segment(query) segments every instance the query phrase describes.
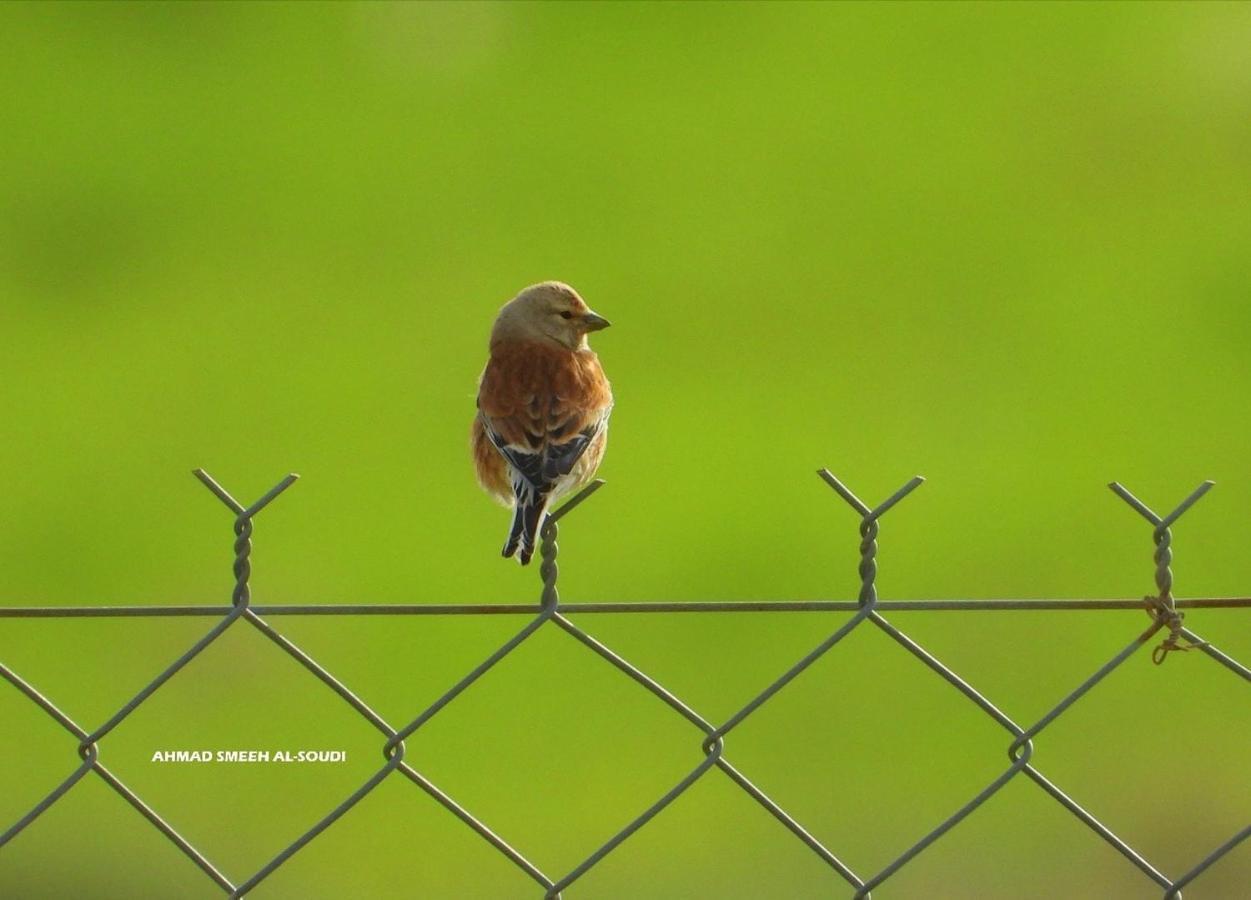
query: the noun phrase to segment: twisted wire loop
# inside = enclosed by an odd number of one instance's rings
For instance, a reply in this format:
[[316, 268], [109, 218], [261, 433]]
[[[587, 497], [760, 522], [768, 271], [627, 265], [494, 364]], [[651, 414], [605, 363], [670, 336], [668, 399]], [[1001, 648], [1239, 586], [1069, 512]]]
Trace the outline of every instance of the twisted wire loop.
[[[1162, 889], [1166, 898], [1182, 898], [1181, 890], [1251, 836], [1251, 825], [1238, 832], [1177, 879], [1170, 879], [1045, 776], [1034, 763], [1036, 737], [1162, 630], [1169, 634], [1152, 655], [1158, 664], [1172, 651], [1196, 649], [1250, 683], [1251, 670], [1185, 628], [1173, 593], [1171, 525], [1213, 485], [1206, 481], [1170, 514], [1162, 519], [1116, 482], [1110, 487], [1154, 526], [1156, 594], [1144, 599], [1153, 624], [1027, 728], [1022, 728], [964, 679], [885, 618], [882, 612], [895, 609], [1128, 609], [1135, 601], [879, 602], [876, 582], [879, 518], [924, 481], [916, 476], [872, 510], [826, 469], [818, 473], [860, 516], [859, 594], [856, 603], [812, 601], [765, 604], [560, 604], [557, 588], [557, 522], [603, 484], [597, 480], [545, 519], [540, 535], [542, 593], [539, 606], [435, 608], [435, 612], [515, 612], [534, 616], [521, 630], [408, 723], [397, 730], [340, 681], [261, 617], [267, 613], [314, 614], [325, 611], [315, 607], [253, 607], [250, 586], [253, 516], [297, 479], [291, 474], [250, 507], [244, 507], [201, 469], [194, 474], [235, 513], [234, 582], [231, 607], [203, 609], [222, 618], [211, 630], [95, 731], [88, 733], [15, 672], [0, 663], [0, 675], [76, 739], [79, 762], [71, 773], [0, 837], [2, 847], [92, 772], [128, 802], [231, 898], [243, 897], [393, 774], [398, 772], [486, 841], [543, 890], [546, 900], [553, 900], [716, 767], [855, 889], [855, 898], [871, 898], [871, 891], [901, 869], [1022, 773]], [[674, 785], [560, 878], [549, 876], [406, 761], [406, 740], [548, 621], [663, 702], [701, 734], [701, 760]], [[311, 827], [246, 879], [235, 884], [101, 763], [99, 741], [238, 619], [243, 619], [325, 685], [384, 737], [381, 767]], [[726, 736], [866, 620], [878, 628], [1010, 734], [1009, 767], [872, 877], [862, 878], [726, 758]], [[740, 611], [744, 609], [850, 611], [853, 617], [717, 727], [662, 685], [570, 620], [569, 615], [605, 611], [688, 612]], [[1190, 607], [1247, 607], [1251, 602], [1228, 600], [1179, 601]], [[54, 609], [8, 609], [5, 615], [42, 615]], [[341, 614], [385, 611], [374, 607], [345, 607], [334, 611]], [[203, 614], [195, 607], [160, 608], [180, 614]], [[384, 612], [406, 615], [415, 608], [395, 607]]]
[[1204, 641], [1182, 641], [1185, 636], [1184, 613], [1178, 609], [1172, 592], [1173, 576], [1171, 565], [1173, 559], [1171, 525], [1214, 486], [1214, 482], [1208, 480], [1203, 482], [1167, 516], [1161, 517], [1124, 487], [1115, 481], [1108, 487], [1154, 526], [1153, 530], [1156, 594], [1144, 596], [1145, 609], [1153, 621], [1152, 633], [1161, 629], [1167, 630], [1167, 637], [1153, 649], [1151, 657], [1156, 666], [1162, 664], [1171, 652], [1198, 649], [1209, 645]]
[[1172, 599], [1172, 592], [1173, 576], [1170, 568], [1173, 556], [1171, 548], [1172, 537], [1170, 528], [1157, 526], [1153, 532], [1153, 537], [1156, 547], [1153, 557], [1156, 564], [1155, 579], [1159, 598], [1166, 599], [1171, 605]]
[[249, 582], [251, 573], [250, 556], [252, 547], [251, 540], [253, 526], [251, 516], [241, 516], [235, 520], [234, 529], [237, 537], [234, 544], [235, 560], [232, 566], [236, 581], [232, 596], [232, 605], [237, 606], [248, 606], [251, 596]]
[[1177, 609], [1171, 602], [1171, 597], [1167, 599], [1154, 595], [1145, 595], [1144, 602], [1147, 613], [1159, 627], [1167, 629], [1169, 635], [1153, 649], [1151, 657], [1154, 664], [1159, 665], [1164, 662], [1168, 654], [1174, 651], [1187, 651], [1204, 648], [1210, 646], [1209, 642], [1200, 640], [1182, 642], [1186, 634], [1184, 623], [1185, 613]]
[[858, 566], [858, 572], [861, 578], [862, 585], [857, 599], [862, 606], [876, 603], [878, 599], [876, 585], [877, 566], [876, 562], [877, 544], [876, 539], [880, 529], [876, 519], [865, 518], [859, 526], [862, 538], [860, 545], [861, 560]]
[[251, 572], [250, 556], [252, 550], [253, 518], [257, 513], [298, 480], [299, 476], [293, 472], [289, 474], [250, 506], [245, 507], [203, 469], [198, 468], [192, 473], [237, 516], [233, 525], [236, 537], [233, 547], [235, 557], [232, 568], [236, 580], [232, 593], [232, 605], [237, 609], [244, 609], [250, 604], [251, 594], [249, 584]]
[[558, 546], [556, 539], [558, 535], [558, 525], [548, 517], [541, 530], [540, 549], [541, 562], [539, 572], [543, 585], [540, 601], [541, 608], [545, 609], [550, 608], [555, 609], [559, 604], [559, 596], [557, 588], [557, 582], [559, 570], [557, 562]]

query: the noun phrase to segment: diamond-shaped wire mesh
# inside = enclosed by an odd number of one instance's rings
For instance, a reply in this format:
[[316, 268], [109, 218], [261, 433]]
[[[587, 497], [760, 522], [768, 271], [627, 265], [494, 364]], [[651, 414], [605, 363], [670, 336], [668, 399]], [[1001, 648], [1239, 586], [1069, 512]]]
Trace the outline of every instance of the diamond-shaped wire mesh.
[[[875, 587], [879, 518], [924, 482], [916, 476], [876, 507], [869, 507], [828, 471], [818, 473], [860, 517], [860, 589], [858, 601], [561, 604], [557, 590], [557, 523], [603, 484], [595, 482], [546, 519], [542, 533], [540, 574], [544, 585], [538, 606], [491, 605], [319, 606], [252, 606], [249, 587], [252, 518], [297, 480], [291, 474], [250, 506], [243, 506], [201, 469], [195, 475], [235, 514], [235, 587], [230, 608], [183, 606], [147, 607], [46, 607], [0, 608], [0, 617], [201, 615], [221, 617], [211, 629], [104, 722], [88, 732], [15, 671], [0, 662], [0, 675], [75, 738], [81, 762], [49, 794], [0, 835], [2, 848], [92, 772], [118, 793], [229, 897], [243, 897], [395, 773], [413, 783], [527, 875], [546, 898], [556, 898], [712, 770], [719, 770], [829, 868], [833, 887], [844, 881], [856, 898], [865, 898], [1017, 777], [1032, 782], [1118, 852], [1169, 898], [1180, 897], [1183, 889], [1251, 835], [1251, 826], [1239, 830], [1184, 872], [1170, 877], [1062, 790], [1033, 764], [1035, 739], [1100, 682], [1163, 632], [1152, 653], [1158, 664], [1177, 651], [1198, 651], [1248, 683], [1251, 670], [1183, 626], [1185, 608], [1251, 608], [1251, 598], [1175, 599], [1172, 594], [1171, 526], [1213, 486], [1205, 481], [1169, 514], [1161, 517], [1118, 483], [1109, 487], [1153, 526], [1157, 593], [1140, 600], [880, 601]], [[405, 760], [407, 741], [489, 670], [540, 630], [555, 628], [643, 688], [692, 727], [703, 758], [659, 798], [641, 798], [638, 813], [572, 869], [563, 873], [545, 872]], [[367, 780], [256, 871], [240, 879], [227, 876], [99, 760], [100, 742], [198, 654], [238, 621], [246, 622], [305, 668], [382, 735], [382, 764]], [[775, 801], [727, 757], [726, 737], [851, 633], [862, 627], [877, 628], [1006, 731], [1007, 765], [991, 782], [876, 872], [858, 871]], [[889, 611], [1001, 609], [1125, 609], [1146, 608], [1152, 623], [1029, 726], [1018, 725], [967, 681], [884, 617]], [[569, 619], [586, 613], [804, 612], [819, 610], [853, 612], [853, 616], [719, 725], [711, 722], [660, 683]], [[321, 614], [466, 615], [520, 614], [532, 617], [518, 632], [405, 725], [396, 728], [265, 619], [272, 616]]]

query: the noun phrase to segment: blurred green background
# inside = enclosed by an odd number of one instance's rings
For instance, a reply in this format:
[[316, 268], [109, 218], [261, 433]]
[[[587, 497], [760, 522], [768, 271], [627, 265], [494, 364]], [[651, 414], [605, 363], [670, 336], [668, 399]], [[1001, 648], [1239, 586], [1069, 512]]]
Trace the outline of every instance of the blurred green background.
[[[854, 598], [857, 519], [812, 473], [824, 464], [873, 503], [919, 472], [930, 480], [882, 522], [879, 587], [883, 598], [1138, 597], [1152, 588], [1151, 528], [1104, 487], [1116, 478], [1164, 512], [1207, 477], [1219, 484], [1175, 529], [1178, 596], [1247, 595], [1251, 363], [1251, 9], [1245, 5], [465, 4], [8, 4], [0, 9], [0, 410], [0, 564], [3, 604], [225, 604], [231, 591], [231, 515], [188, 474], [201, 465], [248, 502], [291, 470], [304, 478], [256, 521], [255, 603], [536, 602], [538, 574], [498, 558], [509, 517], [476, 489], [466, 450], [475, 386], [495, 310], [527, 283], [566, 279], [615, 325], [594, 340], [618, 396], [603, 490], [562, 529], [561, 592], [566, 601]], [[700, 736], [659, 702], [557, 629], [545, 628], [409, 740], [409, 760], [555, 878], [564, 874], [697, 764]], [[235, 626], [104, 740], [100, 759], [238, 882], [359, 786], [381, 763], [377, 733], [255, 630]], [[727, 756], [861, 875], [880, 869], [1005, 770], [1007, 734], [882, 634], [862, 628], [749, 719], [727, 740]], [[1198, 653], [1156, 667], [1141, 652], [1042, 734], [1034, 758], [1039, 768], [1169, 875], [1178, 876], [1248, 822], [1251, 690]], [[715, 770], [567, 891], [567, 898], [821, 897], [851, 895], [842, 880]], [[393, 777], [256, 889], [255, 898], [538, 897], [537, 886], [410, 783]], [[1156, 897], [1155, 885], [1032, 784], [1021, 777], [874, 893], [884, 898]], [[93, 775], [12, 842], [0, 858], [0, 897], [214, 898], [216, 886]], [[1031, 723], [1141, 631], [1142, 613], [990, 613], [893, 615], [892, 619], [1021, 723]], [[842, 614], [582, 617], [579, 623], [715, 722], [726, 718], [846, 619]], [[524, 623], [522, 617], [282, 618], [273, 622], [394, 724], [406, 723]], [[212, 619], [0, 620], [0, 656], [86, 728], [96, 727], [211, 626]], [[73, 740], [15, 690], [0, 690], [0, 822], [14, 822], [78, 764]], [[348, 763], [322, 767], [153, 765], [156, 748], [344, 748]], [[1251, 660], [1247, 611], [1193, 611], [1186, 623], [1244, 662]], [[1243, 845], [1186, 890], [1187, 899], [1242, 896], [1251, 877], [1251, 845]]]

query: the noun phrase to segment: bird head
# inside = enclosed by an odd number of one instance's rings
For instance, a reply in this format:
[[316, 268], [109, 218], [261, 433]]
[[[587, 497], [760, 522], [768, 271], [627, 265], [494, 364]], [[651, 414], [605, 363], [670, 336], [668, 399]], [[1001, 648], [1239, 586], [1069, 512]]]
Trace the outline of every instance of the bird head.
[[547, 281], [526, 288], [502, 308], [492, 332], [492, 344], [504, 340], [527, 340], [556, 343], [573, 351], [586, 347], [586, 334], [609, 327], [609, 321], [592, 311], [574, 289], [568, 285], [557, 281]]

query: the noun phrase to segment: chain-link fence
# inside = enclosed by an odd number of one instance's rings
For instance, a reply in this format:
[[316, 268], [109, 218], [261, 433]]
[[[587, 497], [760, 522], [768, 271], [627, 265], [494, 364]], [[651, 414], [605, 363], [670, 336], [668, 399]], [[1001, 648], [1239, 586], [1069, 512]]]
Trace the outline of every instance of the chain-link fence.
[[[0, 848], [11, 841], [92, 772], [118, 793], [230, 897], [243, 897], [393, 774], [408, 779], [530, 877], [548, 898], [556, 898], [713, 769], [722, 772], [831, 869], [833, 885], [841, 878], [858, 898], [865, 898], [1016, 778], [1029, 779], [1172, 898], [1251, 835], [1251, 825], [1239, 830], [1182, 873], [1167, 875], [1034, 766], [1034, 740], [1103, 679], [1162, 634], [1152, 653], [1157, 664], [1179, 650], [1200, 653], [1250, 683], [1251, 671], [1183, 625], [1185, 608], [1251, 608], [1251, 598], [1174, 599], [1172, 592], [1171, 526], [1213, 486], [1205, 481], [1170, 513], [1161, 517], [1117, 482], [1109, 487], [1153, 526], [1156, 593], [1139, 600], [882, 601], [875, 590], [878, 520], [924, 481], [916, 476], [875, 507], [868, 506], [826, 469], [818, 473], [860, 517], [860, 589], [858, 601], [561, 604], [557, 590], [557, 523], [603, 484], [594, 482], [548, 517], [540, 538], [542, 592], [539, 605], [320, 605], [252, 606], [249, 589], [252, 518], [297, 480], [291, 474], [250, 506], [244, 506], [201, 469], [194, 474], [234, 513], [235, 586], [231, 606], [55, 607], [0, 608], [0, 617], [187, 616], [221, 617], [209, 631], [103, 723], [89, 731], [78, 724], [12, 669], [0, 663], [0, 674], [76, 739], [81, 764], [33, 808], [0, 835]], [[659, 699], [698, 731], [703, 758], [689, 773], [568, 872], [547, 873], [406, 761], [405, 742], [483, 675], [541, 628], [558, 628]], [[101, 741], [217, 638], [241, 620], [252, 626], [339, 696], [382, 735], [382, 765], [366, 781], [260, 869], [239, 881], [227, 876], [98, 759]], [[770, 797], [726, 756], [726, 736], [851, 633], [867, 624], [884, 632], [1006, 731], [1008, 764], [996, 778], [878, 872], [857, 871]], [[1027, 728], [997, 708], [973, 686], [893, 624], [883, 613], [912, 610], [1101, 610], [1146, 608], [1152, 623]], [[591, 613], [802, 612], [819, 610], [852, 612], [851, 618], [719, 725], [708, 720], [659, 683], [568, 618]], [[404, 726], [393, 727], [344, 684], [270, 624], [267, 616], [324, 614], [445, 615], [515, 614], [531, 617], [522, 629]]]

